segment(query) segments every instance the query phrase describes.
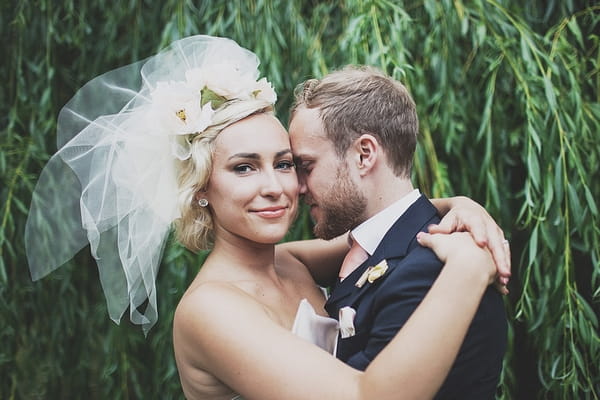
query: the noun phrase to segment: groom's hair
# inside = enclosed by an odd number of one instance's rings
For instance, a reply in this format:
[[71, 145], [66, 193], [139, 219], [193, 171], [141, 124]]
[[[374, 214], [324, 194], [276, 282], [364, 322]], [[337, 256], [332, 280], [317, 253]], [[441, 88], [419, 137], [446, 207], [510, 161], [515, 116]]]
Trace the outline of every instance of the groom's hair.
[[410, 177], [412, 162], [416, 146], [419, 127], [415, 104], [406, 87], [399, 82], [387, 76], [378, 69], [367, 66], [348, 66], [340, 70], [331, 73], [320, 79], [310, 79], [297, 86], [295, 92], [295, 101], [291, 111], [292, 120], [296, 110], [301, 107], [319, 109], [326, 136], [332, 141], [338, 157], [342, 159], [353, 141], [363, 134], [371, 134], [377, 138], [385, 152], [390, 166], [397, 176]]

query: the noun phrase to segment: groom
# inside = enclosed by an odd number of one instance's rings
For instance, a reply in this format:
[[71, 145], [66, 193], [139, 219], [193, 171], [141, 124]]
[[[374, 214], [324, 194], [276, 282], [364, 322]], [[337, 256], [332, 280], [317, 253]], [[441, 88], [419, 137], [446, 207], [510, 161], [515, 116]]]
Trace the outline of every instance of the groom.
[[[343, 328], [349, 312], [354, 330], [343, 329], [338, 340], [337, 357], [357, 369], [364, 370], [373, 359], [403, 325], [427, 293], [443, 266], [433, 252], [420, 246], [416, 240], [416, 234], [439, 222], [436, 210], [427, 198], [414, 189], [410, 180], [413, 157], [417, 141], [418, 121], [414, 101], [402, 84], [369, 67], [348, 67], [332, 73], [319, 80], [308, 80], [298, 88], [289, 126], [292, 148], [296, 157], [301, 190], [315, 223], [314, 234], [322, 239], [331, 239], [348, 231], [352, 247], [339, 273], [326, 306], [328, 313], [335, 318], [342, 317], [340, 324]], [[506, 346], [507, 325], [502, 298], [491, 286], [485, 293], [452, 369], [436, 397], [440, 399], [494, 399]], [[354, 264], [347, 260], [354, 256]]]

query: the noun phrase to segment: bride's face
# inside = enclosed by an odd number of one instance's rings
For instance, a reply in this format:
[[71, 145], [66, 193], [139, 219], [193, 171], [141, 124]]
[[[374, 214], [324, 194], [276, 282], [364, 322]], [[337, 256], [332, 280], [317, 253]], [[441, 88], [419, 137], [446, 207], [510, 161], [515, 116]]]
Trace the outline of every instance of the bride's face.
[[287, 232], [296, 215], [299, 189], [288, 134], [276, 118], [266, 114], [257, 114], [231, 125], [222, 131], [216, 139], [213, 161], [213, 168], [205, 194], [212, 211], [215, 233], [217, 238], [229, 235], [260, 243], [276, 243], [282, 239]]

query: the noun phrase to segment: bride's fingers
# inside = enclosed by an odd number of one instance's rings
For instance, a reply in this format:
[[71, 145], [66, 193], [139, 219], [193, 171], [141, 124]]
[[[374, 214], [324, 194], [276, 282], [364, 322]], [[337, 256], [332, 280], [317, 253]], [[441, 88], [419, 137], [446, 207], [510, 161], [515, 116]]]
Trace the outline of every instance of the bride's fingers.
[[491, 254], [487, 249], [479, 247], [468, 232], [457, 232], [450, 234], [434, 234], [423, 232], [417, 233], [417, 241], [423, 246], [432, 249], [440, 260], [446, 264], [451, 256], [461, 264], [480, 265], [490, 273], [490, 284], [493, 283], [497, 290], [502, 294], [508, 294], [508, 290], [506, 286], [507, 279], [499, 274], [493, 258]]
[[494, 282], [493, 284], [496, 289], [499, 293], [503, 295], [507, 295], [509, 292], [507, 286], [500, 281], [499, 282], [499, 278], [497, 278]]
[[458, 231], [468, 231], [479, 246], [488, 248], [495, 262], [499, 278], [501, 284], [506, 285], [511, 275], [511, 267], [510, 248], [504, 236], [504, 232], [494, 223], [481, 219], [476, 220], [468, 215], [460, 217], [451, 210], [439, 224], [433, 224], [427, 227], [430, 234], [436, 234], [440, 233], [447, 234]]
[[418, 242], [423, 246], [432, 249], [436, 254], [439, 259], [444, 262], [446, 261], [447, 255], [443, 240], [443, 236], [448, 236], [443, 234], [432, 234], [424, 232], [419, 232], [416, 237]]

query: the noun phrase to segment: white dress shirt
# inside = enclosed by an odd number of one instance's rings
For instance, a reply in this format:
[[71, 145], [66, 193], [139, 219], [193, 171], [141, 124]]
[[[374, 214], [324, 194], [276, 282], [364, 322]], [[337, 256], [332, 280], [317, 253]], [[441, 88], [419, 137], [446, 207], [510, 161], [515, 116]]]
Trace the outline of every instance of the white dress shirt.
[[350, 236], [370, 255], [372, 255], [387, 232], [397, 220], [421, 195], [418, 189], [414, 190], [362, 223], [350, 232]]

